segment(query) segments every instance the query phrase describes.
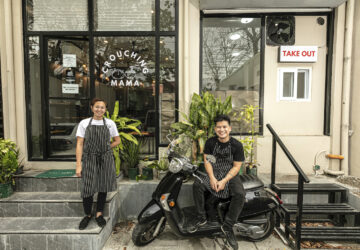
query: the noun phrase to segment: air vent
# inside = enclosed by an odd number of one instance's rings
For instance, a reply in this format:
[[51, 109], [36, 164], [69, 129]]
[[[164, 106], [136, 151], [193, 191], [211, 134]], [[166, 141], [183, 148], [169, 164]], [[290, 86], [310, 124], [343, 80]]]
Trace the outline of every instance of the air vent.
[[266, 41], [267, 45], [276, 45], [274, 46], [283, 45], [293, 45], [295, 42], [295, 17], [293, 16], [270, 16], [266, 18], [266, 30], [267, 36]]

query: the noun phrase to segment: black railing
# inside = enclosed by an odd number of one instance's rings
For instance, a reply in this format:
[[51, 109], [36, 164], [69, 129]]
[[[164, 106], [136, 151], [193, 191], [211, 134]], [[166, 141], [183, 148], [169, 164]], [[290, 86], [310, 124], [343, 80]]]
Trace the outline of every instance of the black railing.
[[[272, 153], [271, 176], [271, 186], [275, 185], [276, 157], [276, 144], [277, 142], [295, 169], [298, 173], [298, 180], [297, 203], [296, 226], [295, 244], [294, 249], [300, 249], [301, 237], [302, 212], [303, 206], [303, 198], [304, 182], [309, 183], [310, 181], [299, 165], [289, 151], [280, 138], [274, 130], [270, 124], [266, 124], [266, 126], [272, 134]], [[289, 241], [290, 245], [293, 242]]]

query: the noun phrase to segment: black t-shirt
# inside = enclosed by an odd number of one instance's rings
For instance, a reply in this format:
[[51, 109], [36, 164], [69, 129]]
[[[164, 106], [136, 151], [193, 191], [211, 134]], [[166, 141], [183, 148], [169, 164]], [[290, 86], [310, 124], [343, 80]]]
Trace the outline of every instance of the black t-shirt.
[[242, 143], [232, 137], [231, 137], [229, 141], [225, 143], [221, 143], [218, 139], [217, 136], [216, 136], [208, 139], [205, 144], [204, 153], [209, 155], [213, 154], [213, 151], [217, 142], [218, 142], [219, 145], [221, 149], [222, 149], [228, 146], [229, 143], [231, 143], [231, 153], [233, 156], [233, 161], [237, 161], [242, 162], [245, 160], [244, 152]]

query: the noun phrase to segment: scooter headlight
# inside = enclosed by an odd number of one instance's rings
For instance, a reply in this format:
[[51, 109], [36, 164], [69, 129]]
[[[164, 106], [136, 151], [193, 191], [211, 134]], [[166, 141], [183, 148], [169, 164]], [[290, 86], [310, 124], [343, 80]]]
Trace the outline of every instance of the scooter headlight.
[[173, 158], [170, 163], [169, 167], [169, 171], [171, 171], [173, 173], [178, 173], [182, 168], [183, 164], [180, 159], [176, 158]]

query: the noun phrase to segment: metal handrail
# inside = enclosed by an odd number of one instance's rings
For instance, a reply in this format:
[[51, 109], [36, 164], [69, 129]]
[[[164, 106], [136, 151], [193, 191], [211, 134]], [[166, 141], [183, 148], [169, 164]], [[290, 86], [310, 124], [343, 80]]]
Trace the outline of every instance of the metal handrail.
[[266, 124], [266, 126], [272, 134], [272, 160], [271, 181], [271, 185], [275, 185], [276, 153], [276, 144], [277, 142], [295, 169], [298, 173], [298, 183], [297, 202], [297, 206], [296, 229], [296, 235], [295, 233], [296, 242], [294, 247], [297, 249], [300, 249], [301, 237], [302, 209], [303, 211], [303, 196], [304, 182], [309, 183], [310, 181], [306, 174], [302, 170], [301, 168], [280, 138], [274, 130], [270, 124]]

